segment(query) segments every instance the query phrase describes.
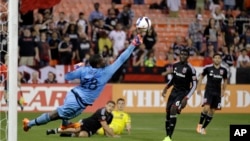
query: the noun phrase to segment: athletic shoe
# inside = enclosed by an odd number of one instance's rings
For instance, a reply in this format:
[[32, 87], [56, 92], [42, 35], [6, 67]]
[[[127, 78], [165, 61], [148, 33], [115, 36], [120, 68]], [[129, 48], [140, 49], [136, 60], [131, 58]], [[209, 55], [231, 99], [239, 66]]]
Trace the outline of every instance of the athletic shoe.
[[56, 134], [56, 133], [55, 129], [49, 129], [46, 131], [46, 135], [55, 134]]
[[28, 118], [24, 118], [23, 121], [23, 129], [26, 133], [30, 128], [29, 126], [28, 128], [29, 119]]
[[201, 130], [200, 134], [205, 135], [206, 135], [206, 131], [205, 128], [201, 128]]
[[198, 124], [196, 129], [197, 133], [201, 133], [202, 124]]
[[164, 138], [163, 141], [172, 141], [170, 137], [168, 136]]
[[61, 125], [60, 127], [63, 131], [64, 130], [68, 128], [79, 128], [80, 127], [80, 123], [69, 123], [69, 124], [65, 126]]

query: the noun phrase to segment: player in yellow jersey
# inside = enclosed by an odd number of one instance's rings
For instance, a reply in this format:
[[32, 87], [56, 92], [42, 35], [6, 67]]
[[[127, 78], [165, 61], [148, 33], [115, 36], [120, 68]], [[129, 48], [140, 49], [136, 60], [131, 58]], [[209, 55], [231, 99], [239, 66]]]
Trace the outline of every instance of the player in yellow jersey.
[[[125, 101], [123, 98], [119, 98], [118, 100], [117, 98], [117, 110], [112, 111], [113, 117], [113, 119], [110, 125], [109, 126], [113, 131], [116, 135], [118, 135], [122, 134], [125, 129], [127, 130], [128, 134], [130, 134], [131, 126], [131, 118], [129, 114], [125, 112], [124, 113]], [[107, 135], [104, 132], [103, 128], [100, 128], [97, 132], [97, 134], [102, 135]]]

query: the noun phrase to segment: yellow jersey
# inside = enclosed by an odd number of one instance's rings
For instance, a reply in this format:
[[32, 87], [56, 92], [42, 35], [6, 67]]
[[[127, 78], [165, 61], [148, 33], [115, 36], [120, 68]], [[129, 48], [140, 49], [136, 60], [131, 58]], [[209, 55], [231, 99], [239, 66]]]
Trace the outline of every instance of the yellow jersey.
[[[108, 126], [113, 129], [114, 133], [118, 135], [122, 133], [123, 132], [125, 128], [128, 123], [131, 123], [131, 117], [126, 112], [120, 111], [113, 111], [112, 114], [113, 114], [113, 118], [111, 124]], [[100, 128], [97, 132], [98, 134], [103, 135], [104, 135], [104, 132], [102, 128]]]

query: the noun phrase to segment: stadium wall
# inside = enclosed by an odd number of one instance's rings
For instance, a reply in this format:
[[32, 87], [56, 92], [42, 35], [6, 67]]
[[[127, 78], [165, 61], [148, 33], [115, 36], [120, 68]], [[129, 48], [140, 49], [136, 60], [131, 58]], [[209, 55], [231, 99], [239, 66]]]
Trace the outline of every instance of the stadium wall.
[[[132, 113], [164, 113], [167, 98], [163, 99], [161, 96], [161, 92], [165, 85], [163, 84], [108, 84], [103, 91], [100, 96], [93, 105], [88, 107], [84, 112], [92, 112], [96, 110], [96, 109], [105, 105], [106, 101], [113, 99], [114, 100], [121, 97], [126, 99], [126, 111]], [[65, 97], [67, 92], [75, 85], [71, 84], [38, 84], [34, 85], [30, 84], [23, 84], [19, 92], [19, 96], [22, 93], [26, 103], [23, 111], [35, 112], [42, 111], [50, 111], [63, 104], [64, 97]], [[250, 89], [249, 85], [229, 85], [227, 89], [226, 94], [222, 99], [221, 105], [223, 108], [220, 113], [250, 113]], [[183, 111], [183, 113], [200, 113], [202, 101], [202, 97], [196, 94], [196, 93], [189, 99], [187, 107]], [[8, 110], [3, 97], [3, 87], [0, 87], [0, 111]], [[170, 93], [170, 90], [167, 92]]]

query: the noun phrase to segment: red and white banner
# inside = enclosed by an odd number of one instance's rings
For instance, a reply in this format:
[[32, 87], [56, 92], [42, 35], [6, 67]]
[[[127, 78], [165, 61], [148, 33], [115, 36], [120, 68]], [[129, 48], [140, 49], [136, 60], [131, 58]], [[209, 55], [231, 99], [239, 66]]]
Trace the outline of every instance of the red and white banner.
[[[24, 111], [33, 111], [31, 112], [38, 111], [50, 111], [55, 110], [58, 106], [63, 105], [64, 99], [68, 91], [72, 90], [70, 89], [75, 85], [69, 84], [52, 84], [54, 85], [49, 84], [29, 85], [25, 84], [27, 85], [22, 85], [21, 90], [26, 104], [24, 106]], [[112, 99], [112, 86], [107, 84], [104, 90], [98, 99], [94, 102], [93, 106], [89, 106], [85, 111], [86, 112], [92, 112], [99, 108], [104, 106], [105, 105], [107, 101]], [[8, 109], [3, 96], [3, 87], [1, 87], [0, 100], [0, 111], [4, 111]], [[11, 95], [8, 96], [11, 98]]]
[[[89, 106], [84, 112], [93, 112], [97, 109], [104, 106], [108, 100], [113, 100], [115, 101], [119, 98], [124, 98], [126, 101], [126, 106], [125, 110], [130, 113], [164, 113], [167, 99], [162, 98], [161, 93], [165, 85], [163, 84], [108, 84], [103, 91], [99, 98], [94, 102], [93, 106]], [[54, 110], [59, 106], [63, 104], [65, 97], [67, 93], [74, 85], [70, 84], [41, 84], [31, 85], [27, 84], [21, 86], [23, 96], [27, 104], [24, 107], [24, 111], [29, 111], [33, 112], [40, 111], [50, 111]], [[222, 99], [221, 105], [223, 110], [217, 112], [224, 113], [250, 113], [250, 89], [249, 85], [229, 85], [227, 88], [226, 95]], [[192, 97], [188, 101], [187, 107], [181, 112], [185, 113], [199, 113], [202, 109], [201, 105], [202, 103], [203, 97], [194, 93]], [[8, 109], [7, 105], [5, 103], [2, 91], [4, 87], [1, 87], [0, 100], [0, 111], [4, 111]], [[169, 89], [167, 97], [171, 91]]]

